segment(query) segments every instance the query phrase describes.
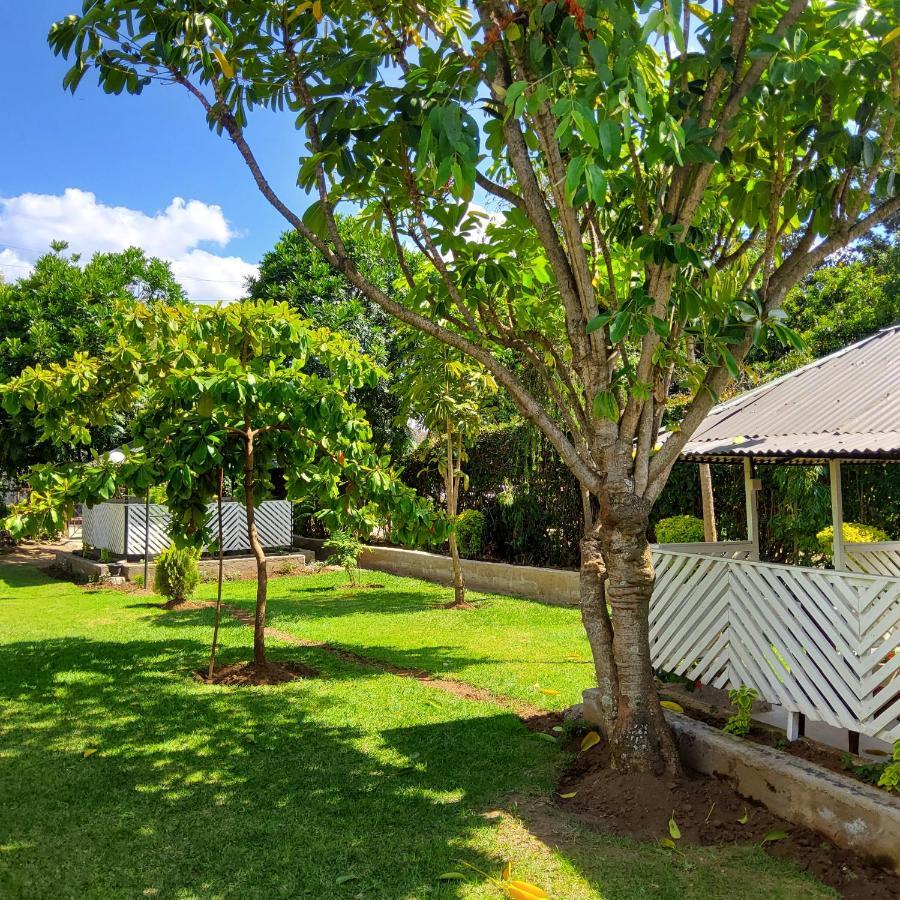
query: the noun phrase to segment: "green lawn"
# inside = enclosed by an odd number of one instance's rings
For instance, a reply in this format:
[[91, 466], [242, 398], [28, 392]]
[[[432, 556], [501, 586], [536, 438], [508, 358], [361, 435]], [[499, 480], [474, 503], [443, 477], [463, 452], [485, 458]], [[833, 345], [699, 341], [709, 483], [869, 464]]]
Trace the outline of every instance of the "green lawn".
[[[311, 575], [276, 577], [269, 582], [268, 624], [296, 635], [342, 647], [368, 657], [462, 681], [539, 707], [559, 710], [581, 701], [581, 691], [592, 684], [593, 670], [589, 648], [578, 610], [512, 598], [468, 592], [467, 597], [476, 609], [446, 610], [442, 605], [453, 599], [451, 589], [421, 581], [370, 571], [360, 571], [360, 581], [384, 587], [349, 590], [345, 573], [329, 571]], [[230, 604], [252, 610], [256, 599], [244, 582], [226, 582], [223, 595]], [[204, 584], [197, 596], [215, 598], [215, 585]]]
[[[345, 663], [324, 652], [271, 643], [271, 656], [297, 658], [319, 669], [322, 677], [275, 688], [209, 688], [188, 677], [203, 662], [210, 637], [211, 611], [167, 612], [149, 605], [146, 596], [57, 584], [32, 569], [0, 566], [0, 896], [7, 898], [273, 897], [360, 898], [500, 897], [497, 889], [458, 860], [495, 873], [511, 857], [519, 876], [543, 885], [554, 898], [793, 898], [831, 896], [789, 867], [749, 848], [689, 849], [678, 858], [665, 849], [583, 831], [550, 802], [555, 775], [564, 759], [555, 747], [529, 734], [516, 717], [496, 706], [457, 699], [416, 681]], [[419, 664], [442, 659], [448, 673], [485, 678], [503, 667], [497, 647], [509, 642], [485, 626], [505, 605], [537, 612], [548, 633], [533, 649], [523, 640], [508, 664], [516, 671], [492, 687], [526, 692], [531, 670], [574, 692], [579, 670], [562, 667], [554, 654], [572, 629], [570, 613], [493, 599], [480, 611], [486, 651], [471, 650], [476, 619], [468, 613], [428, 613], [426, 591], [408, 580], [394, 599], [370, 600], [384, 610], [366, 616], [351, 597], [341, 613], [337, 592], [300, 592], [334, 577], [276, 581], [273, 617], [309, 625], [317, 636]], [[223, 630], [225, 662], [247, 656], [251, 631], [229, 620]], [[451, 622], [418, 651], [410, 627], [426, 632], [429, 614]], [[438, 877], [451, 869], [468, 873], [466, 883], [442, 883]], [[231, 598], [253, 594], [252, 582], [229, 584]], [[545, 661], [533, 667], [515, 661], [533, 653]], [[389, 638], [389, 621], [405, 639]]]

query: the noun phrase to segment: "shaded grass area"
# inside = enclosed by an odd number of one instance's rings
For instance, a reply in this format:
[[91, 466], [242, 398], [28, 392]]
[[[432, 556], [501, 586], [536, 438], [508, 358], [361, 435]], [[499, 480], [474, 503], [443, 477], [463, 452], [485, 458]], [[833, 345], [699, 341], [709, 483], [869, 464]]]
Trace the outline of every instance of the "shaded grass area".
[[[380, 572], [360, 571], [360, 580], [382, 586], [350, 590], [343, 572], [325, 572], [315, 574], [272, 578], [269, 584], [268, 625], [297, 635], [343, 647], [364, 656], [466, 682], [542, 708], [560, 710], [581, 701], [581, 691], [593, 684], [593, 666], [579, 611], [520, 599], [466, 592], [475, 609], [446, 610], [442, 606], [452, 598], [452, 588]], [[224, 584], [224, 598], [230, 603], [252, 611], [255, 599], [245, 583], [235, 581]], [[215, 586], [202, 584], [198, 597], [215, 598]]]
[[[489, 704], [460, 700], [420, 683], [345, 663], [328, 654], [272, 642], [271, 657], [300, 660], [320, 670], [322, 677], [271, 688], [221, 688], [195, 683], [189, 673], [204, 664], [212, 622], [211, 611], [165, 612], [140, 596], [55, 583], [30, 568], [0, 566], [0, 897], [345, 898], [500, 897], [500, 891], [459, 861], [493, 873], [512, 857], [517, 875], [543, 885], [554, 898], [814, 897], [830, 895], [792, 869], [753, 849], [691, 849], [677, 859], [664, 849], [587, 832], [567, 818], [550, 799], [562, 753], [529, 733], [515, 716]], [[248, 657], [251, 631], [228, 620], [222, 629], [223, 663]], [[467, 882], [440, 882], [442, 872], [466, 872]]]

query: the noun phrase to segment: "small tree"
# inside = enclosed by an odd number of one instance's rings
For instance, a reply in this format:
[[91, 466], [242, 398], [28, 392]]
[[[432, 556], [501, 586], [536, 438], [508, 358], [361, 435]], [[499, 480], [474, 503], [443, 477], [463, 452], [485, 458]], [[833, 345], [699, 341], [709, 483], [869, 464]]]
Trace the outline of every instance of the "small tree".
[[[267, 587], [266, 557], [256, 526], [255, 506], [269, 493], [273, 469], [283, 469], [288, 499], [315, 501], [325, 521], [335, 527], [345, 522], [364, 532], [376, 521], [374, 500], [391, 509], [402, 529], [433, 525], [429, 512], [371, 449], [369, 425], [345, 396], [348, 386], [376, 378], [377, 369], [352, 343], [328, 330], [314, 327], [285, 304], [244, 302], [222, 307], [140, 305], [120, 310], [116, 340], [101, 357], [78, 354], [66, 364], [32, 368], [0, 388], [8, 414], [32, 411], [46, 441], [90, 442], [86, 422], [105, 423], [125, 407], [138, 409], [125, 462], [115, 467], [107, 460], [34, 469], [29, 502], [14, 510], [9, 524], [16, 533], [61, 521], [74, 502], [92, 503], [111, 497], [120, 486], [143, 493], [150, 484], [165, 484], [175, 540], [199, 547], [208, 541], [207, 506], [217, 493], [220, 469], [243, 493], [249, 543], [258, 567], [253, 662], [264, 666]], [[307, 372], [305, 362], [311, 353], [328, 364], [328, 378]]]
[[449, 543], [454, 591], [453, 607], [465, 604], [465, 586], [459, 554], [456, 530], [459, 497], [466, 480], [462, 467], [466, 459], [466, 444], [482, 424], [484, 403], [497, 389], [494, 379], [483, 367], [464, 357], [452, 348], [435, 340], [416, 338], [417, 348], [414, 358], [414, 366], [400, 386], [405, 414], [421, 422], [430, 433], [443, 444], [443, 451], [439, 457], [439, 467], [444, 483], [444, 495], [447, 518], [450, 524]]
[[350, 531], [339, 529], [332, 533], [328, 540], [324, 544], [324, 549], [329, 551], [331, 561], [335, 564], [343, 567], [347, 575], [351, 587], [357, 587], [358, 558], [364, 548], [362, 542]]

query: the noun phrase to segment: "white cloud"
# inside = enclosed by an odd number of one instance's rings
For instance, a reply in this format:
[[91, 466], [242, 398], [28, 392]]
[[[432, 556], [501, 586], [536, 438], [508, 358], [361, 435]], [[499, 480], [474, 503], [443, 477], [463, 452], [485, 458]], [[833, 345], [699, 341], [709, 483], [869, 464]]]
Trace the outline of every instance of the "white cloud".
[[51, 240], [66, 240], [72, 251], [87, 256], [97, 251], [116, 252], [135, 245], [147, 253], [171, 261], [174, 272], [192, 299], [198, 302], [235, 299], [243, 294], [245, 277], [256, 272], [256, 267], [237, 256], [219, 256], [199, 247], [202, 242], [225, 247], [235, 235], [220, 206], [175, 197], [164, 210], [151, 215], [128, 207], [110, 206], [98, 201], [95, 194], [69, 187], [60, 195], [27, 193], [0, 200], [0, 267], [8, 281], [25, 273], [24, 269], [14, 267], [31, 262], [48, 249]]
[[11, 249], [0, 249], [0, 276], [7, 282], [13, 281], [28, 274], [31, 270], [31, 264], [23, 257]]

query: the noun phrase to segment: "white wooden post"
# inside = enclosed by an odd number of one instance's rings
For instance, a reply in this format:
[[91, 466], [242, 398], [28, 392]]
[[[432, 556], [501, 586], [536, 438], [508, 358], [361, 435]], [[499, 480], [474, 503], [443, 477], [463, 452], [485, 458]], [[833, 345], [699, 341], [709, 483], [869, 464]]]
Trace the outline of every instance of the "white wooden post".
[[805, 735], [805, 716], [798, 712], [789, 710], [788, 715], [786, 729], [786, 738], [790, 743]]
[[744, 458], [744, 474], [747, 523], [747, 540], [753, 544], [753, 549], [750, 558], [756, 561], [760, 559], [760, 548], [757, 491], [759, 486], [758, 479], [753, 478], [752, 461], [748, 458]]
[[843, 571], [847, 570], [845, 549], [843, 535], [843, 515], [842, 494], [841, 461], [832, 459], [829, 463], [829, 478], [830, 482], [833, 532], [833, 566], [835, 570]]

